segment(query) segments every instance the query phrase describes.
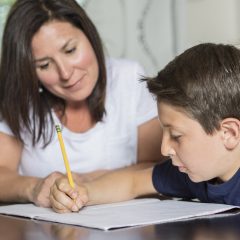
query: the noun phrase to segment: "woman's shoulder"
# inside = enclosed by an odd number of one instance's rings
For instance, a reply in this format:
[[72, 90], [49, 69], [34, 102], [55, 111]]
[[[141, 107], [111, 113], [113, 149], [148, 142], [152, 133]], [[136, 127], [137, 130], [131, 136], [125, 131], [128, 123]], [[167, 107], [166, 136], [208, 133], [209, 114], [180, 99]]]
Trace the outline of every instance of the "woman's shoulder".
[[107, 58], [106, 61], [106, 65], [108, 70], [110, 69], [114, 71], [123, 71], [125, 70], [130, 71], [128, 70], [134, 71], [132, 70], [137, 71], [138, 69], [142, 69], [142, 67], [139, 62], [131, 59], [121, 58]]
[[110, 81], [114, 80], [114, 82], [118, 81], [118, 80], [124, 84], [123, 82], [126, 82], [134, 84], [141, 78], [145, 75], [145, 72], [142, 66], [136, 61], [128, 59], [120, 58], [110, 58], [106, 60], [107, 71], [107, 75], [108, 81]]
[[128, 96], [132, 98], [134, 97], [136, 92], [140, 92], [139, 88], [143, 87], [140, 83], [140, 79], [144, 76], [145, 73], [143, 69], [137, 61], [127, 59], [119, 58], [109, 58], [107, 61], [107, 93], [114, 96], [119, 96], [119, 94], [126, 98], [126, 95], [130, 95]]
[[117, 64], [121, 65], [130, 64], [134, 64], [139, 63], [135, 60], [134, 60], [127, 58], [110, 57], [109, 57], [107, 58], [106, 59], [107, 64]]

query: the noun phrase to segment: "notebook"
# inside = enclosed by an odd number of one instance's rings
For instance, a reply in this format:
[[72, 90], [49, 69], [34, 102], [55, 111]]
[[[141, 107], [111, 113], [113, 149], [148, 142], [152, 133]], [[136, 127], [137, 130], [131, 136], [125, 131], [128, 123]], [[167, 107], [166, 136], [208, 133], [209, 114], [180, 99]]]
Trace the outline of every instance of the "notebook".
[[89, 227], [90, 228], [95, 228], [104, 230], [108, 230], [125, 227], [139, 226], [153, 224], [157, 224], [201, 217], [227, 211], [234, 209], [240, 209], [239, 207], [229, 205], [208, 203], [192, 202], [173, 200], [161, 200], [153, 198], [147, 198], [143, 199], [137, 199], [123, 202], [90, 206], [85, 207], [77, 213], [68, 213], [60, 214], [55, 212], [50, 208], [46, 208], [38, 207], [32, 204], [19, 204], [0, 206], [0, 214], [2, 214], [25, 217], [34, 219], [67, 224]]

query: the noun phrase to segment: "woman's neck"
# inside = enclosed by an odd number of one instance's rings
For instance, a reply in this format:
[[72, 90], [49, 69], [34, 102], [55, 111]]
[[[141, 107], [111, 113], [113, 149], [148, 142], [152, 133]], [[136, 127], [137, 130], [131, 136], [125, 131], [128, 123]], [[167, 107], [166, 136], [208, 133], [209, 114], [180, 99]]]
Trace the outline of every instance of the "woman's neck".
[[64, 115], [60, 118], [61, 115], [56, 112], [56, 113], [60, 120], [62, 124], [70, 130], [74, 132], [77, 132], [82, 133], [87, 131], [92, 128], [95, 124], [95, 123], [92, 119], [87, 103], [85, 102], [71, 104], [67, 104], [66, 106]]

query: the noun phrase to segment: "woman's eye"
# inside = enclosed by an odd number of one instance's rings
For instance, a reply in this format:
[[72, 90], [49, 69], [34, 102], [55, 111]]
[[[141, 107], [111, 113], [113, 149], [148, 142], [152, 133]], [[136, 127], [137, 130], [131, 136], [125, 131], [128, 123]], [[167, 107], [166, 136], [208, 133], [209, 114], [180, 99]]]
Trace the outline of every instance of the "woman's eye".
[[47, 63], [45, 64], [39, 65], [38, 68], [42, 69], [40, 70], [44, 70], [48, 69], [49, 65], [49, 63]]
[[67, 50], [66, 51], [67, 54], [71, 54], [71, 53], [75, 52], [76, 48], [75, 47]]

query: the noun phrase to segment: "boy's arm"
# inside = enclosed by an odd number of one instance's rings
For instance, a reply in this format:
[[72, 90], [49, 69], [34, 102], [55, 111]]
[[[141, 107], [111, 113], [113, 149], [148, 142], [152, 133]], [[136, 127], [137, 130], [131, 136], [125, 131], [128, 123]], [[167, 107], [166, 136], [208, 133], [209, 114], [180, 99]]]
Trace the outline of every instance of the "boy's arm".
[[135, 170], [119, 170], [105, 175], [101, 177], [94, 181], [90, 182], [84, 184], [87, 190], [88, 196], [88, 200], [87, 205], [92, 205], [105, 203], [109, 203], [123, 201], [135, 198], [139, 196], [155, 193], [156, 191], [153, 186], [152, 181], [152, 168], [147, 169]]
[[93, 181], [81, 184], [75, 182], [75, 187], [76, 188], [72, 189], [68, 182], [66, 176], [65, 178], [57, 179], [55, 183], [51, 189], [50, 199], [52, 207], [55, 211], [60, 213], [72, 211], [77, 211], [85, 205], [91, 205], [116, 202], [128, 200], [132, 199], [136, 197], [154, 193], [156, 193], [152, 183], [152, 168], [148, 169], [134, 170], [124, 169], [116, 171], [111, 172], [104, 175]]

